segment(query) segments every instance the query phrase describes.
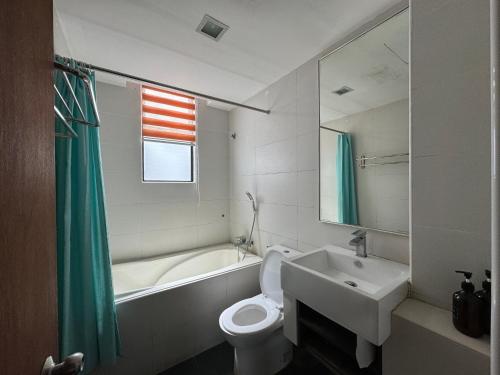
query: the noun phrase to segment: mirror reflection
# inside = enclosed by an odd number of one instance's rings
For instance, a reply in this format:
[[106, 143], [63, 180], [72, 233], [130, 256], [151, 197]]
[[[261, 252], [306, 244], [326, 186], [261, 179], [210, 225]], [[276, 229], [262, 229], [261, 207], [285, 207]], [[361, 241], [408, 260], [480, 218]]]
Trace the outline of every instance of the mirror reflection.
[[409, 19], [407, 9], [320, 60], [319, 64], [320, 80], [320, 221], [353, 225], [399, 233], [407, 233], [409, 224]]

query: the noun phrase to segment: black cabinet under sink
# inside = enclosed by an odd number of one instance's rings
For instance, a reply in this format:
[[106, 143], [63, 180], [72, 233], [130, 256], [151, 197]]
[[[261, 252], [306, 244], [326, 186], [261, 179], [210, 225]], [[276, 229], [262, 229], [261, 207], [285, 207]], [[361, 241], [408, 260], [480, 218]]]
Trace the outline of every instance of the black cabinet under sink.
[[356, 345], [357, 335], [322, 315], [306, 305], [298, 301], [297, 306], [299, 345], [297, 348], [297, 354], [302, 356], [307, 355], [310, 360], [314, 360], [321, 364], [328, 373], [338, 375], [382, 375], [382, 364], [381, 347], [377, 347], [376, 357], [373, 363], [368, 367], [364, 369], [360, 369], [357, 363], [356, 356]]

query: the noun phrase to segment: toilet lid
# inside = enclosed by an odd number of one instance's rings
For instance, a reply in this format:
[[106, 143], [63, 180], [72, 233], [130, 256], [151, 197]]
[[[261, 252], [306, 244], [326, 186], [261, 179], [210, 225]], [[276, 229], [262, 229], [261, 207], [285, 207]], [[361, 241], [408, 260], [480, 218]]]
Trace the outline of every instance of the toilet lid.
[[279, 307], [283, 307], [283, 294], [281, 286], [281, 263], [282, 259], [294, 256], [300, 254], [296, 251], [282, 246], [272, 246], [268, 251], [263, 260], [260, 271], [259, 279], [262, 292], [265, 296], [273, 300]]

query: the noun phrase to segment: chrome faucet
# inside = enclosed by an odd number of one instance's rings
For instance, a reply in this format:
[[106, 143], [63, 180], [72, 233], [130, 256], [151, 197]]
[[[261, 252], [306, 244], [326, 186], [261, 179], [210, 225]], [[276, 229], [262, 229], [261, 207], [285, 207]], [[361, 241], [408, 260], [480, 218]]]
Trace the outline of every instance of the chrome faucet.
[[363, 258], [367, 257], [366, 244], [366, 231], [359, 229], [351, 234], [355, 236], [356, 237], [349, 241], [349, 245], [354, 246], [356, 246], [356, 256], [363, 257]]
[[242, 258], [240, 255], [240, 252], [246, 243], [247, 241], [246, 237], [242, 235], [243, 236], [240, 236], [234, 237], [232, 242], [235, 247], [237, 248], [238, 260], [239, 261], [243, 260], [245, 255], [245, 252]]

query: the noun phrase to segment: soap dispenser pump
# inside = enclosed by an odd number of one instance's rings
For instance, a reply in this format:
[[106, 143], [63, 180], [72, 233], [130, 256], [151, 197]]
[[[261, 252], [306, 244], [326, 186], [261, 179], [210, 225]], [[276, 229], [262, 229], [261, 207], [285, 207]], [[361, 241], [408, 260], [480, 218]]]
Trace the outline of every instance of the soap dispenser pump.
[[482, 314], [481, 323], [483, 327], [483, 332], [488, 334], [490, 333], [491, 317], [491, 270], [485, 270], [486, 280], [483, 281], [482, 284], [483, 289], [475, 293], [478, 298], [482, 301]]
[[483, 331], [481, 324], [481, 308], [482, 302], [474, 293], [474, 286], [471, 281], [472, 273], [467, 271], [455, 271], [464, 275], [465, 279], [461, 284], [462, 290], [453, 293], [453, 325], [461, 332], [472, 337], [479, 337], [482, 335]]

